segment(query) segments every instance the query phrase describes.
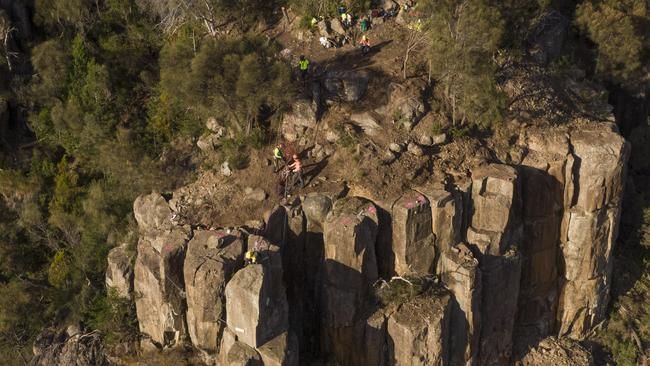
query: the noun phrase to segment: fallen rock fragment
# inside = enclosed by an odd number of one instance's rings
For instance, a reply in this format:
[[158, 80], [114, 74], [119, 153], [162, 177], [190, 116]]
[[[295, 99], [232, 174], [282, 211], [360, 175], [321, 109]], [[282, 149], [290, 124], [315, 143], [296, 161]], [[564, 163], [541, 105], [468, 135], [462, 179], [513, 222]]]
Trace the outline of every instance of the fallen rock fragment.
[[382, 128], [379, 124], [376, 117], [367, 111], [366, 113], [356, 114], [350, 115], [350, 121], [355, 125], [361, 128], [363, 132], [371, 136], [374, 136], [378, 134]]
[[419, 157], [424, 155], [424, 151], [422, 147], [412, 142], [410, 142], [407, 147], [407, 151], [412, 154]]
[[223, 163], [222, 164], [220, 170], [221, 174], [224, 176], [228, 177], [232, 175], [232, 171], [230, 167], [228, 162], [227, 161]]
[[389, 146], [389, 150], [392, 152], [396, 153], [400, 153], [404, 150], [404, 146], [400, 144], [394, 143], [390, 143]]
[[245, 198], [248, 200], [256, 201], [257, 202], [261, 202], [265, 200], [268, 196], [266, 192], [260, 188], [251, 189], [250, 187], [246, 189], [245, 194]]
[[432, 144], [439, 145], [444, 144], [447, 140], [447, 135], [444, 133], [440, 134], [439, 134], [432, 137]]
[[419, 143], [422, 145], [426, 146], [430, 146], [434, 144], [432, 137], [428, 135], [422, 135], [420, 138]]

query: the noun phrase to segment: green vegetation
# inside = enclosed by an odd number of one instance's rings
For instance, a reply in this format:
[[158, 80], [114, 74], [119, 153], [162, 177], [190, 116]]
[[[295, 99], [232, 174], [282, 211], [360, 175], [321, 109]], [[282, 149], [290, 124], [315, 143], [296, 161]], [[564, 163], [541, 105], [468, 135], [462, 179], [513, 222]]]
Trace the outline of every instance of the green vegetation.
[[495, 77], [496, 66], [492, 59], [500, 44], [504, 31], [504, 21], [498, 9], [485, 0], [471, 0], [467, 1], [446, 0], [442, 1], [422, 1], [422, 10], [427, 16], [425, 25], [430, 35], [429, 54], [432, 75], [437, 81], [453, 124], [464, 124], [468, 121], [486, 127], [501, 120], [505, 107], [505, 97], [497, 88]]
[[[247, 166], [249, 148], [262, 148], [269, 140], [270, 121], [293, 96], [290, 66], [278, 58], [279, 46], [260, 35], [247, 32], [258, 22], [273, 22], [277, 3], [270, 1], [207, 2], [112, 0], [97, 1], [37, 0], [33, 3], [34, 41], [24, 45], [29, 51], [31, 64], [30, 77], [15, 76], [17, 82], [0, 85], [18, 103], [25, 108], [35, 141], [30, 155], [18, 160], [0, 159], [0, 355], [0, 365], [20, 364], [31, 355], [31, 342], [45, 325], [63, 326], [80, 321], [102, 333], [108, 342], [132, 340], [137, 331], [133, 304], [104, 290], [104, 274], [108, 250], [128, 239], [135, 226], [131, 211], [134, 198], [142, 193], [173, 188], [174, 182], [164, 178], [166, 167], [159, 156], [175, 149], [179, 141], [192, 141], [204, 133], [204, 120], [213, 116], [235, 131], [235, 137], [224, 142], [220, 153], [235, 169]], [[9, 65], [2, 64], [3, 74]], [[166, 17], [175, 9], [174, 17]]]
[[340, 5], [344, 5], [352, 14], [359, 14], [371, 8], [372, 0], [348, 0], [344, 1], [336, 0], [288, 0], [289, 6], [310, 21], [312, 17], [319, 17], [317, 16], [330, 17], [337, 16], [338, 12], [337, 9]]
[[623, 83], [642, 76], [644, 72], [643, 64], [647, 65], [648, 57], [648, 46], [650, 30], [650, 4], [643, 0], [594, 0], [581, 2], [578, 6], [576, 12], [576, 23], [589, 37], [597, 46], [598, 55], [596, 60], [597, 64], [596, 70], [602, 78], [619, 83]]
[[[192, 173], [180, 171], [170, 179], [171, 164], [160, 158], [192, 145], [205, 132], [204, 121], [213, 117], [234, 133], [223, 140], [217, 154], [235, 170], [248, 166], [250, 149], [259, 149], [275, 139], [272, 132], [290, 100], [301, 90], [292, 82], [291, 65], [278, 56], [281, 48], [268, 30], [283, 16], [280, 6], [290, 7], [305, 28], [314, 16], [335, 16], [340, 0], [205, 0], [36, 0], [27, 2], [35, 30], [29, 39], [17, 39], [23, 57], [14, 57], [5, 46], [0, 46], [0, 98], [9, 101], [30, 128], [7, 147], [0, 133], [0, 365], [24, 365], [30, 357], [32, 341], [44, 326], [61, 326], [80, 321], [101, 332], [109, 342], [131, 341], [137, 331], [133, 303], [105, 291], [104, 274], [108, 250], [130, 239], [135, 228], [131, 204], [140, 193], [171, 189]], [[534, 30], [549, 12], [557, 12], [571, 23], [566, 47], [546, 67], [550, 74], [561, 78], [580, 67], [588, 80], [603, 81], [612, 89], [643, 90], [647, 85], [650, 25], [648, 3], [644, 0], [419, 0], [412, 17], [421, 19], [421, 26], [411, 27], [412, 39], [425, 50], [403, 76], [431, 74], [430, 107], [445, 120], [431, 127], [434, 134], [446, 132], [458, 139], [485, 127], [495, 129], [508, 117], [502, 74], [504, 61], [523, 61]], [[635, 364], [641, 357], [638, 343], [650, 345], [650, 276], [650, 197], [646, 189], [650, 184], [650, 131], [647, 126], [632, 132], [631, 179], [617, 256], [611, 320], [596, 337], [620, 364]], [[430, 285], [427, 281], [391, 282], [377, 294], [387, 300], [412, 298]], [[355, 130], [340, 123], [335, 126], [342, 147], [357, 147]], [[377, 6], [377, 0], [348, 0], [343, 3], [356, 15]], [[13, 32], [8, 12], [0, 11], [0, 36]], [[405, 117], [397, 113], [392, 119], [399, 121]]]
[[[614, 361], [619, 365], [636, 365], [650, 357], [646, 346], [650, 341], [650, 195], [648, 188], [650, 184], [650, 125], [645, 115], [646, 122], [632, 130], [628, 137], [632, 145], [632, 154], [630, 158], [627, 191], [621, 223], [619, 244], [615, 251], [616, 264], [614, 269], [610, 318], [603, 329], [596, 336], [597, 341], [610, 352]], [[575, 21], [582, 32], [595, 44], [596, 52], [594, 73], [597, 78], [622, 89], [633, 90], [643, 89], [648, 68], [650, 51], [650, 6], [644, 0], [592, 0], [580, 2], [576, 9]]]

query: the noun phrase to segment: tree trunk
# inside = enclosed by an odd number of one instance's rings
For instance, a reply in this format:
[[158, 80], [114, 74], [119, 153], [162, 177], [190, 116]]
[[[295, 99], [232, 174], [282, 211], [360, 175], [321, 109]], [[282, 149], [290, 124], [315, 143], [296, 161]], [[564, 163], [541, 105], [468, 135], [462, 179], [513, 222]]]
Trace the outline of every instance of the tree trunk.
[[407, 49], [405, 53], [405, 56], [403, 66], [403, 79], [406, 80], [407, 78], [407, 68], [409, 57], [410, 50], [407, 46]]

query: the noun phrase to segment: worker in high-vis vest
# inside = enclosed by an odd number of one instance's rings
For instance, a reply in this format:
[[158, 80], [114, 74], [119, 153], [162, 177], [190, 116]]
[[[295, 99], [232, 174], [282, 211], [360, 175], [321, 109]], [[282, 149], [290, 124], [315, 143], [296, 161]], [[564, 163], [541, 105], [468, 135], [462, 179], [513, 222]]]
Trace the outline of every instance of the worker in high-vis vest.
[[367, 35], [363, 35], [359, 44], [362, 51], [362, 54], [366, 55], [367, 54], [370, 52], [370, 48], [371, 46], [369, 38], [368, 39]]
[[300, 57], [299, 66], [301, 74], [301, 77], [303, 81], [305, 80], [309, 69], [309, 60], [306, 59], [304, 55], [301, 55]]
[[284, 153], [284, 148], [283, 144], [277, 144], [273, 151], [273, 163], [275, 171], [277, 171], [279, 167], [281, 167], [285, 164]]
[[257, 262], [258, 252], [254, 250], [250, 250], [252, 251], [247, 251], [245, 254], [245, 263], [248, 264], [256, 264]]

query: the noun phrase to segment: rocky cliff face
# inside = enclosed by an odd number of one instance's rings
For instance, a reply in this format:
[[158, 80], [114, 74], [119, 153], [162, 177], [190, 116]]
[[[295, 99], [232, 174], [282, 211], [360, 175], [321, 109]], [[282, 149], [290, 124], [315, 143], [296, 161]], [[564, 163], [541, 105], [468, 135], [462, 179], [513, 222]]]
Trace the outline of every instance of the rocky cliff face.
[[[521, 154], [506, 165], [496, 161], [474, 167], [468, 176], [432, 177], [430, 184], [405, 190], [396, 197], [345, 197], [340, 193], [313, 193], [276, 208], [265, 217], [265, 227], [207, 229], [179, 223], [168, 199], [156, 193], [136, 199], [133, 209], [141, 231], [132, 285], [141, 331], [162, 348], [191, 343], [219, 365], [299, 365], [318, 359], [349, 365], [474, 365], [593, 364], [588, 352], [564, 338], [580, 339], [604, 318], [610, 284], [612, 247], [615, 243], [629, 147], [609, 123], [523, 131], [516, 145]], [[128, 293], [129, 266], [113, 264], [108, 284]], [[401, 276], [408, 289], [385, 301], [379, 301], [378, 288], [386, 290], [391, 276]], [[260, 252], [258, 263], [244, 266], [243, 257], [247, 249]], [[426, 286], [417, 290], [413, 278], [426, 278]], [[110, 260], [123, 261], [124, 255], [114, 254]]]

